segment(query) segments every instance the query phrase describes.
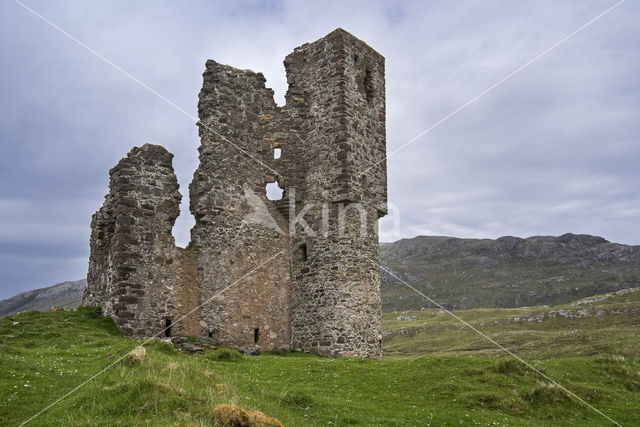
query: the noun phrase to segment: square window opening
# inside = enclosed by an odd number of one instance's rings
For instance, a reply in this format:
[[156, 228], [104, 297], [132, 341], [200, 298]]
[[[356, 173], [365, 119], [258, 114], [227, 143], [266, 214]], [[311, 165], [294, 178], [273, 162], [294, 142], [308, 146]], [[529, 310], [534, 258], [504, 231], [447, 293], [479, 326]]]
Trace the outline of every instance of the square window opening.
[[168, 318], [166, 319], [165, 320], [165, 327], [164, 331], [165, 337], [171, 337], [172, 321], [172, 320]]
[[296, 259], [303, 262], [307, 261], [308, 257], [307, 243], [303, 243], [297, 247], [296, 252], [295, 250]]

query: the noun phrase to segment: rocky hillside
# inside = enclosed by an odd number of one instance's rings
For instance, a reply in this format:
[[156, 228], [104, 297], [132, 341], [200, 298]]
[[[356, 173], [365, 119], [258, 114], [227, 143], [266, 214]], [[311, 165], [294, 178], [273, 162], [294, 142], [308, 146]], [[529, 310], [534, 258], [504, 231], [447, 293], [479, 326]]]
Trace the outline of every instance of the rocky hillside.
[[33, 290], [21, 293], [11, 298], [0, 301], [0, 317], [2, 317], [24, 311], [49, 311], [52, 306], [74, 308], [80, 305], [82, 298], [82, 294], [86, 285], [86, 279], [75, 281], [70, 281], [64, 282], [45, 288]]
[[[492, 308], [503, 308], [565, 303], [594, 295], [640, 286], [640, 247], [611, 243], [599, 236], [566, 234], [560, 237], [536, 236], [524, 239], [509, 236], [496, 239], [465, 239], [435, 236], [423, 236], [380, 245], [383, 311], [411, 310], [432, 307], [430, 303], [393, 277], [398, 276], [449, 309]], [[59, 283], [51, 287], [25, 292], [0, 302], [0, 317], [22, 311], [32, 310], [47, 311], [53, 306], [77, 307], [80, 303], [86, 280]], [[392, 270], [393, 276], [384, 269]]]
[[[381, 245], [380, 255], [381, 265], [449, 309], [516, 307], [565, 303], [584, 297], [640, 286], [640, 247], [612, 243], [600, 237], [585, 235], [566, 234], [559, 237], [537, 236], [528, 238], [504, 237], [497, 239], [464, 239], [434, 236], [422, 236]], [[387, 312], [397, 310], [415, 310], [433, 306], [382, 268], [383, 310]]]

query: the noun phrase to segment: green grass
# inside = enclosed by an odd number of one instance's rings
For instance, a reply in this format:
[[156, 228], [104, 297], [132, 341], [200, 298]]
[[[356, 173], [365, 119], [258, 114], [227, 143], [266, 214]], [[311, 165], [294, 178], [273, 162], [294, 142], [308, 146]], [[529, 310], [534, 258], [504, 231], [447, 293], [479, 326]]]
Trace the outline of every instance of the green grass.
[[[456, 315], [519, 356], [535, 359], [584, 356], [612, 356], [637, 357], [640, 353], [640, 341], [637, 337], [640, 326], [640, 287], [611, 294], [586, 298], [570, 304], [551, 307], [546, 306], [526, 308], [500, 309], [479, 309], [455, 311]], [[417, 355], [464, 355], [504, 357], [504, 352], [450, 315], [439, 309], [426, 309], [421, 311], [388, 313], [383, 314], [384, 344], [386, 355], [396, 357], [409, 357]], [[573, 316], [582, 316], [578, 318], [563, 318], [557, 313], [562, 310]], [[404, 319], [416, 317], [411, 321], [397, 320]]]
[[[183, 354], [167, 344], [154, 343], [147, 346], [147, 360], [138, 366], [120, 362], [32, 421], [30, 425], [213, 425], [213, 407], [229, 402], [249, 410], [259, 410], [282, 421], [286, 425], [576, 425], [607, 425], [606, 419], [570, 397], [530, 370], [511, 360], [480, 356], [429, 356], [390, 360], [328, 359], [294, 352], [268, 353], [255, 357], [242, 357], [228, 349], [209, 350], [200, 356]], [[119, 335], [111, 320], [98, 317], [95, 310], [82, 308], [76, 312], [25, 313], [15, 316], [16, 325], [8, 318], [0, 320], [0, 425], [18, 425], [97, 373], [137, 346], [139, 341]], [[536, 367], [624, 425], [637, 425], [640, 421], [640, 361], [637, 357], [594, 356], [532, 361]]]

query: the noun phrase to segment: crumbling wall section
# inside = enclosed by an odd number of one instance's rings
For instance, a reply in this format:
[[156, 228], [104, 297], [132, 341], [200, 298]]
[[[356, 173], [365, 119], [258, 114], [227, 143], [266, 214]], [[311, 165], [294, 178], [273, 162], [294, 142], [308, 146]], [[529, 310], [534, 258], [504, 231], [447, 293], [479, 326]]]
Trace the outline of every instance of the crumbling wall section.
[[265, 183], [281, 178], [276, 169], [270, 166], [271, 144], [267, 136], [273, 137], [274, 122], [279, 114], [273, 98], [273, 91], [265, 87], [265, 80], [262, 74], [238, 69], [208, 60], [203, 77], [204, 81], [198, 104], [201, 142], [198, 168], [190, 185], [190, 207], [196, 221], [191, 236], [191, 244], [198, 248], [198, 268], [202, 285], [202, 321], [209, 336], [222, 344], [238, 347], [258, 347], [262, 349], [286, 349], [290, 347], [290, 300], [289, 251], [285, 220], [265, 195]]
[[89, 269], [87, 275], [87, 286], [84, 291], [82, 305], [101, 307], [103, 315], [113, 315], [113, 299], [115, 295], [114, 271], [111, 262], [111, 244], [115, 231], [115, 218], [113, 210], [113, 195], [111, 192], [105, 199], [103, 206], [93, 214], [91, 222]]
[[180, 195], [176, 178], [171, 163], [173, 155], [160, 146], [147, 144], [141, 147], [134, 147], [110, 172], [110, 191], [102, 208], [94, 215], [90, 243], [92, 251], [88, 275], [88, 285], [83, 304], [102, 306], [105, 315], [110, 315], [124, 334], [136, 336], [149, 336], [161, 332], [176, 315], [175, 298], [176, 250], [171, 231], [179, 210]]
[[178, 336], [197, 337], [202, 335], [202, 326], [200, 322], [201, 316], [201, 286], [199, 276], [197, 269], [198, 251], [193, 248], [187, 248], [185, 249], [177, 247], [174, 252], [174, 262], [175, 268], [171, 269], [173, 276], [172, 280], [175, 285], [173, 296], [174, 301], [170, 303], [172, 318], [171, 316], [172, 323], [171, 334]]

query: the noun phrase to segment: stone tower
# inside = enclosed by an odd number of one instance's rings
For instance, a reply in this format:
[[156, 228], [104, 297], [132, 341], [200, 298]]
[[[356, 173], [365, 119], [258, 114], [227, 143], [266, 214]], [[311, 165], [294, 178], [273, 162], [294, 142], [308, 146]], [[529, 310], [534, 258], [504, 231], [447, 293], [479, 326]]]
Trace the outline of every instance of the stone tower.
[[[292, 291], [292, 347], [331, 355], [363, 355], [377, 358], [381, 353], [381, 313], [378, 260], [378, 218], [386, 213], [385, 113], [384, 58], [360, 40], [339, 29], [319, 41], [298, 48], [284, 60], [289, 88], [283, 113], [289, 118], [291, 133], [286, 147], [290, 146], [294, 162], [290, 166], [292, 179], [283, 179], [284, 188], [296, 187], [296, 204], [323, 208], [310, 209], [305, 217], [316, 236], [297, 228], [291, 237], [293, 257], [292, 272], [295, 278]], [[288, 155], [283, 147], [282, 156]]]
[[[289, 85], [285, 106], [277, 107], [261, 73], [238, 69], [208, 60], [198, 106], [200, 135], [199, 166], [190, 185], [190, 209], [196, 220], [188, 250], [174, 247], [171, 231], [180, 198], [170, 162], [171, 155], [158, 145], [135, 148], [120, 164], [140, 165], [126, 170], [125, 179], [111, 170], [110, 194], [92, 221], [91, 255], [85, 304], [100, 306], [116, 320], [122, 331], [134, 335], [152, 335], [172, 324], [171, 332], [204, 335], [224, 345], [268, 349], [297, 349], [329, 356], [381, 357], [381, 314], [378, 260], [378, 218], [387, 214], [384, 58], [363, 42], [339, 28], [322, 39], [296, 48], [284, 61]], [[268, 200], [265, 187], [274, 182], [284, 190], [281, 200]], [[122, 196], [129, 200], [119, 211], [115, 206]], [[122, 248], [135, 257], [121, 256]], [[149, 239], [147, 247], [137, 242]], [[178, 322], [179, 316], [192, 313]]]

